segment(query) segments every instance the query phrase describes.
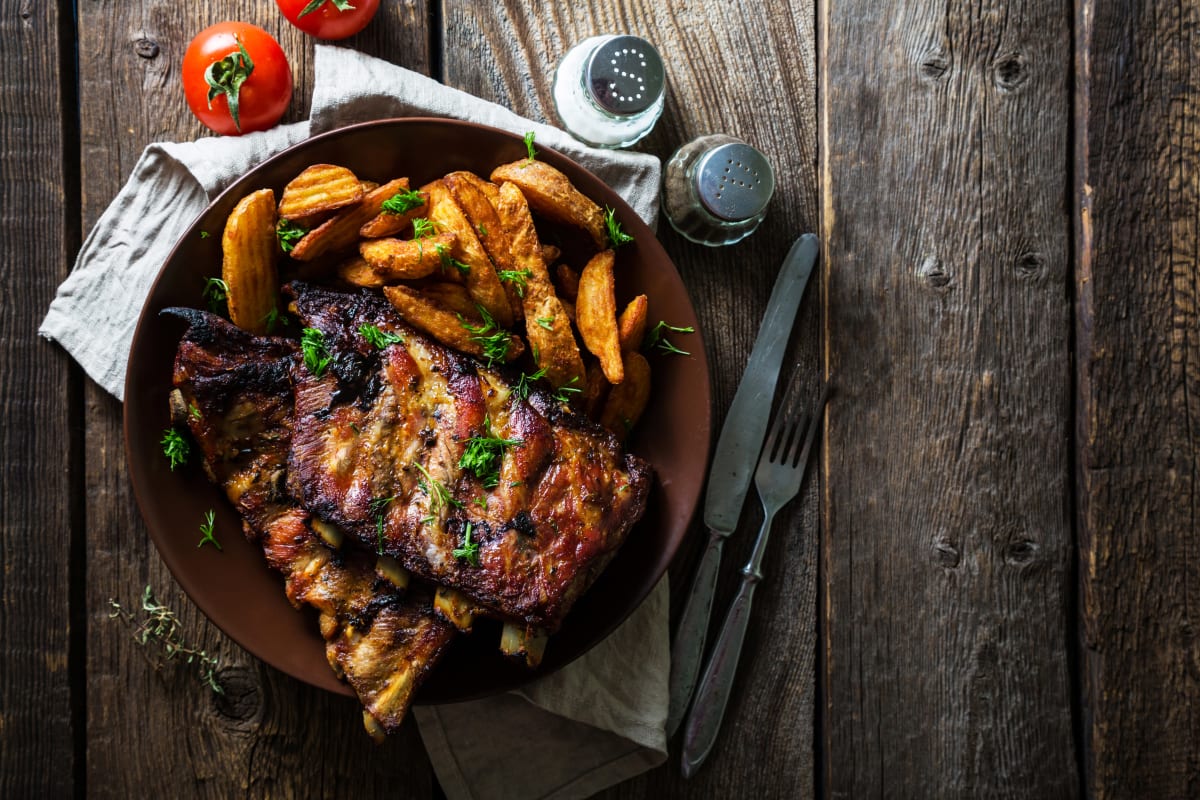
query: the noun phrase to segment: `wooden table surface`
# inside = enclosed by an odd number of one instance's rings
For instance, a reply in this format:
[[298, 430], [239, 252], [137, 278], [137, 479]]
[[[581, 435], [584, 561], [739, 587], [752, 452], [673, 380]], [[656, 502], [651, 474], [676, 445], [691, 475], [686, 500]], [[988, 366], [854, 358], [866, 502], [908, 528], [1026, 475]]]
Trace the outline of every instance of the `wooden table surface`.
[[[1200, 797], [1200, 312], [1200, 74], [1198, 6], [1154, 0], [926, 3], [897, 0], [805, 0], [551, 3], [387, 0], [371, 27], [345, 44], [552, 123], [552, 69], [569, 46], [596, 32], [637, 32], [660, 46], [670, 76], [665, 115], [641, 148], [662, 157], [698, 133], [734, 132], [771, 154], [780, 184], [766, 224], [745, 243], [712, 251], [659, 232], [692, 294], [712, 361], [714, 419], [721, 423], [745, 363], [780, 260], [798, 232], [819, 231], [824, 260], [800, 313], [788, 366], [811, 391], [825, 375], [836, 384], [815, 477], [778, 523], [720, 747], [696, 779], [678, 777], [676, 740], [668, 764], [603, 794], [607, 797]], [[279, 38], [296, 71], [289, 121], [307, 117], [314, 42], [289, 26], [269, 0], [0, 2], [2, 211], [6, 255], [0, 261], [0, 452], [4, 453], [0, 505], [0, 797], [441, 796], [413, 723], [380, 748], [366, 744], [354, 701], [310, 688], [259, 663], [210, 625], [175, 584], [148, 540], [127, 480], [119, 405], [35, 330], [86, 235], [149, 142], [204, 136], [183, 102], [178, 73], [185, 44], [205, 25], [228, 18], [256, 22]], [[132, 604], [146, 585], [181, 616], [187, 635], [220, 657], [225, 696], [213, 697], [181, 670], [154, 671], [109, 610], [109, 598]], [[760, 515], [753, 501], [726, 555], [717, 607], [728, 603]], [[694, 563], [704, 534], [698, 523], [672, 571], [678, 588]]]

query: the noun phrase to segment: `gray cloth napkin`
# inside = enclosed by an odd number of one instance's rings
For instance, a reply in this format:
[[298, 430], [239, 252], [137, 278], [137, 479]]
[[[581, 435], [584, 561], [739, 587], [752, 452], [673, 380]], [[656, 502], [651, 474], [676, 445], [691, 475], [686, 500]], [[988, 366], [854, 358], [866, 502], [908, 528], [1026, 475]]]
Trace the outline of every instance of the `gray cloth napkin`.
[[[541, 124], [397, 66], [344, 49], [317, 44], [311, 120], [250, 135], [148, 145], [131, 176], [86, 239], [70, 276], [60, 287], [38, 332], [60, 343], [98, 384], [121, 399], [128, 352], [140, 307], [171, 248], [212, 199], [250, 167], [310, 135], [362, 121], [402, 116], [440, 116], [469, 120], [520, 133], [535, 131], [537, 142], [570, 156], [605, 180], [653, 227], [657, 217], [660, 163], [651, 155], [590, 149], [556, 128]], [[666, 758], [665, 724], [669, 662], [667, 586], [665, 577], [645, 603], [611, 636], [572, 665], [515, 693], [456, 705], [413, 709], [439, 781], [451, 800], [506, 798], [582, 798], [661, 763]]]

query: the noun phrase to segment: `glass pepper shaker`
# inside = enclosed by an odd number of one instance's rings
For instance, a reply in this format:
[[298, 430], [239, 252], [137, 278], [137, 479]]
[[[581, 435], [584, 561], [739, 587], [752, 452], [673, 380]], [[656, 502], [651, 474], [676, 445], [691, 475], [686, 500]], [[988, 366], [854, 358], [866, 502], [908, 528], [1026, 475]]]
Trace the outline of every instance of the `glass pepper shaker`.
[[629, 35], [603, 35], [589, 38], [575, 46], [564, 56], [555, 74], [553, 97], [558, 115], [567, 131], [585, 143], [598, 147], [619, 148], [631, 145], [648, 134], [661, 115], [664, 107], [665, 70], [661, 57], [653, 45], [640, 37]]
[[663, 210], [672, 227], [690, 241], [709, 246], [732, 244], [750, 235], [761, 223], [774, 190], [773, 169], [765, 155], [740, 139], [722, 133], [697, 138], [680, 147], [670, 158], [664, 172]]

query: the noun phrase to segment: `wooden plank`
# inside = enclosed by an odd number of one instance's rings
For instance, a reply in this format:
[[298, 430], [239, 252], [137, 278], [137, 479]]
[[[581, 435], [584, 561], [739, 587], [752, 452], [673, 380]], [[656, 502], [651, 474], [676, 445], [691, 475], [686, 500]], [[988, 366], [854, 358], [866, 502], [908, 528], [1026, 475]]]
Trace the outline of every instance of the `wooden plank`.
[[73, 135], [63, 122], [64, 85], [60, 41], [71, 20], [61, 18], [58, 5], [3, 1], [0, 5], [0, 62], [6, 75], [21, 77], [0, 84], [0, 218], [4, 225], [5, 257], [0, 260], [0, 286], [4, 287], [4, 311], [0, 315], [0, 405], [5, 421], [0, 427], [0, 453], [5, 454], [0, 482], [0, 570], [3, 593], [0, 608], [0, 797], [69, 797], [75, 763], [69, 668], [69, 582], [73, 512], [71, 495], [77, 470], [60, 456], [74, 437], [71, 415], [79, 384], [64, 353], [35, 334], [58, 283], [66, 276], [70, 246], [78, 244], [78, 224], [66, 218], [66, 194], [73, 179], [63, 163], [63, 146]]
[[[751, 238], [734, 246], [712, 249], [687, 243], [662, 220], [658, 234], [684, 277], [700, 319], [712, 367], [714, 423], [721, 424], [745, 364], [779, 266], [793, 239], [817, 223], [815, 42], [813, 3], [776, 0], [731, 13], [728, 5], [713, 1], [675, 4], [636, 1], [576, 3], [568, 7], [544, 1], [486, 6], [461, 0], [444, 3], [444, 81], [540, 121], [557, 123], [551, 92], [554, 69], [565, 51], [584, 38], [601, 33], [637, 33], [658, 45], [668, 72], [666, 110], [656, 129], [638, 148], [665, 158], [678, 146], [697, 135], [718, 131], [737, 135], [767, 151], [778, 173], [778, 189], [766, 222]], [[805, 494], [777, 518], [738, 680], [716, 751], [699, 775], [686, 785], [679, 776], [677, 740], [665, 765], [602, 796], [667, 798], [685, 796], [791, 798], [811, 797], [813, 789], [813, 733], [817, 547], [816, 482], [812, 481]], [[714, 629], [730, 601], [762, 514], [752, 494], [741, 533], [730, 541], [717, 597]], [[797, 323], [792, 361], [814, 399], [819, 371], [817, 289]], [[680, 595], [705, 534], [698, 524], [671, 574], [676, 595]]]
[[1199, 12], [1194, 4], [1080, 1], [1077, 5], [1076, 181], [1079, 315], [1077, 329], [1080, 569], [1084, 647], [1081, 660], [1086, 705], [1087, 789], [1093, 797], [1200, 797], [1200, 677], [1196, 601], [1200, 594], [1200, 314], [1200, 256], [1197, 249], [1200, 203], [1196, 167], [1199, 159], [1200, 69], [1196, 61]]
[[824, 452], [824, 563], [826, 570], [825, 774], [828, 796], [986, 796], [1073, 797], [1080, 791], [1072, 733], [1068, 616], [1071, 568], [1069, 449], [1071, 332], [1066, 169], [1071, 36], [1068, 9], [1050, 0], [940, 4], [846, 0], [824, 3], [821, 14], [821, 195], [826, 277], [827, 369], [836, 385]]
[[[119, 404], [90, 383], [86, 395], [86, 471], [88, 558], [86, 610], [88, 675], [87, 792], [98, 797], [350, 796], [360, 794], [429, 797], [433, 793], [431, 773], [414, 725], [408, 724], [382, 748], [372, 746], [363, 731], [355, 702], [307, 687], [261, 664], [227, 639], [190, 604], [157, 557], [138, 514], [126, 475]], [[102, 2], [79, 6], [83, 200], [83, 222], [90, 227], [126, 178], [145, 144], [162, 139], [186, 140], [205, 133], [187, 109], [178, 86], [180, 60], [190, 38], [206, 25], [226, 18], [254, 21], [277, 37], [294, 66], [296, 88], [286, 122], [306, 116], [312, 82], [312, 40], [287, 25], [273, 2], [243, 0], [203, 4]], [[108, 618], [109, 598], [133, 605], [148, 583], [161, 601], [179, 613], [188, 639], [221, 657], [226, 696], [215, 697], [183, 670], [152, 671], [124, 628]], [[349, 42], [368, 52], [395, 58], [416, 69], [428, 68], [428, 38], [423, 5], [388, 3], [369, 29]]]

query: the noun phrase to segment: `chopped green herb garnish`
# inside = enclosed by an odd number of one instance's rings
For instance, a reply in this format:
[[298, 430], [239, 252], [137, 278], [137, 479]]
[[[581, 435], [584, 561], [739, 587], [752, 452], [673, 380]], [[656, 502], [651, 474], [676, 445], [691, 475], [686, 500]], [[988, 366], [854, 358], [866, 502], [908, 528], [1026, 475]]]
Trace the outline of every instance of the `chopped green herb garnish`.
[[553, 328], [554, 317], [541, 317], [534, 320], [540, 326], [547, 330], [552, 330]]
[[205, 239], [209, 239], [211, 235], [208, 231], [202, 230], [199, 233], [200, 238]]
[[393, 344], [403, 344], [406, 338], [401, 334], [384, 332], [375, 325], [363, 325], [359, 327], [358, 332], [373, 346], [378, 349], [383, 349]]
[[439, 243], [435, 245], [435, 251], [439, 256], [441, 260], [441, 267], [444, 271], [448, 268], [452, 267], [465, 274], [470, 272], [470, 266], [452, 257], [448, 249], [445, 245]]
[[528, 280], [532, 273], [530, 269], [523, 269], [519, 270], [497, 270], [497, 275], [502, 282], [510, 282], [514, 284], [514, 288], [518, 297], [524, 298]]
[[536, 153], [534, 148], [535, 132], [533, 131], [528, 131], [523, 138], [527, 150], [528, 160], [532, 161], [536, 159]]
[[272, 308], [263, 319], [266, 329], [267, 334], [271, 334], [277, 326], [287, 325], [289, 321], [287, 317], [279, 312], [278, 308]]
[[554, 393], [554, 396], [560, 403], [569, 404], [571, 400], [571, 395], [581, 393], [582, 389], [574, 385], [579, 381], [579, 377], [575, 375], [568, 384], [558, 388]]
[[227, 300], [229, 289], [228, 284], [220, 278], [211, 277], [206, 279], [205, 287], [202, 292], [202, 298], [206, 303], [211, 313], [223, 315], [227, 314]]
[[196, 548], [202, 547], [205, 543], [210, 543], [214, 545], [219, 552], [223, 549], [220, 544], [216, 539], [214, 535], [215, 515], [211, 509], [206, 513], [205, 522], [200, 525], [200, 530], [202, 537]]
[[458, 559], [463, 559], [473, 566], [480, 566], [479, 553], [479, 547], [478, 543], [472, 541], [472, 522], [467, 522], [465, 528], [464, 538], [462, 546], [453, 550], [452, 555]]
[[408, 190], [394, 194], [382, 203], [382, 210], [390, 214], [399, 215], [425, 204], [426, 200], [418, 191], [412, 190]]
[[164, 456], [168, 458], [170, 463], [170, 468], [173, 472], [176, 467], [186, 463], [190, 455], [190, 443], [173, 427], [165, 430], [161, 442]]
[[485, 420], [485, 436], [476, 436], [470, 438], [458, 463], [458, 467], [472, 473], [481, 480], [485, 488], [493, 488], [499, 484], [500, 463], [504, 453], [509, 447], [523, 445], [523, 439], [503, 439], [492, 435], [489, 422]]
[[656, 348], [666, 352], [681, 355], [690, 355], [690, 352], [682, 350], [669, 341], [664, 335], [664, 331], [679, 333], [695, 333], [695, 328], [690, 326], [684, 327], [670, 325], [661, 319], [646, 337], [645, 349]]
[[426, 218], [419, 217], [412, 220], [413, 236], [414, 239], [419, 239], [436, 234], [437, 228], [437, 224]]
[[353, 430], [356, 435], [361, 435], [361, 431], [357, 424], [350, 422], [349, 427]]
[[276, 226], [276, 234], [280, 247], [285, 254], [292, 252], [296, 244], [309, 232], [308, 229], [290, 220], [285, 219], [281, 219]]
[[479, 326], [472, 326], [459, 316], [460, 325], [466, 330], [474, 335], [469, 338], [482, 346], [483, 356], [489, 367], [498, 361], [503, 361], [507, 356], [511, 340], [511, 334], [498, 327], [493, 317], [482, 306], [476, 305], [484, 323]]
[[444, 484], [431, 476], [424, 466], [417, 462], [413, 462], [414, 466], [420, 471], [423, 477], [418, 479], [418, 485], [430, 500], [430, 508], [431, 514], [423, 519], [422, 522], [432, 522], [444, 507], [448, 504], [461, 509], [464, 505], [452, 497], [450, 492]]
[[377, 554], [382, 555], [383, 551], [384, 533], [384, 524], [387, 506], [396, 499], [395, 495], [388, 497], [373, 498], [369, 503], [369, 512], [374, 515], [376, 520], [377, 540]]
[[486, 226], [482, 223], [476, 225], [478, 233], [481, 238], [486, 238], [488, 234]]
[[634, 237], [624, 232], [621, 225], [615, 218], [615, 210], [606, 206], [605, 223], [607, 228], [608, 238], [610, 243], [614, 249], [626, 243], [634, 241]]
[[[109, 600], [112, 611], [108, 617], [115, 619], [119, 618], [133, 629], [133, 639], [139, 645], [147, 648], [147, 655], [156, 668], [169, 661], [179, 658], [186, 664], [195, 666], [199, 680], [217, 694], [224, 694], [224, 690], [216, 675], [220, 660], [185, 640], [183, 636], [183, 626], [176, 614], [167, 607], [157, 602], [151, 588], [148, 584], [142, 594], [140, 610], [143, 616], [140, 620], [113, 598]], [[152, 648], [156, 651], [156, 656], [149, 653]]]
[[517, 384], [515, 388], [518, 395], [523, 399], [527, 399], [532, 389], [532, 382], [536, 381], [544, 377], [547, 370], [543, 367], [533, 373], [523, 373], [519, 376]]
[[198, 420], [202, 417], [200, 409], [193, 403], [189, 405], [189, 414], [194, 418]]
[[487, 501], [486, 496], [481, 495], [473, 500], [472, 502], [476, 505], [482, 508], [486, 509], [487, 505]]
[[313, 328], [305, 328], [302, 333], [301, 346], [305, 365], [314, 376], [319, 378], [328, 366], [332, 359], [325, 343], [325, 335], [321, 330]]

